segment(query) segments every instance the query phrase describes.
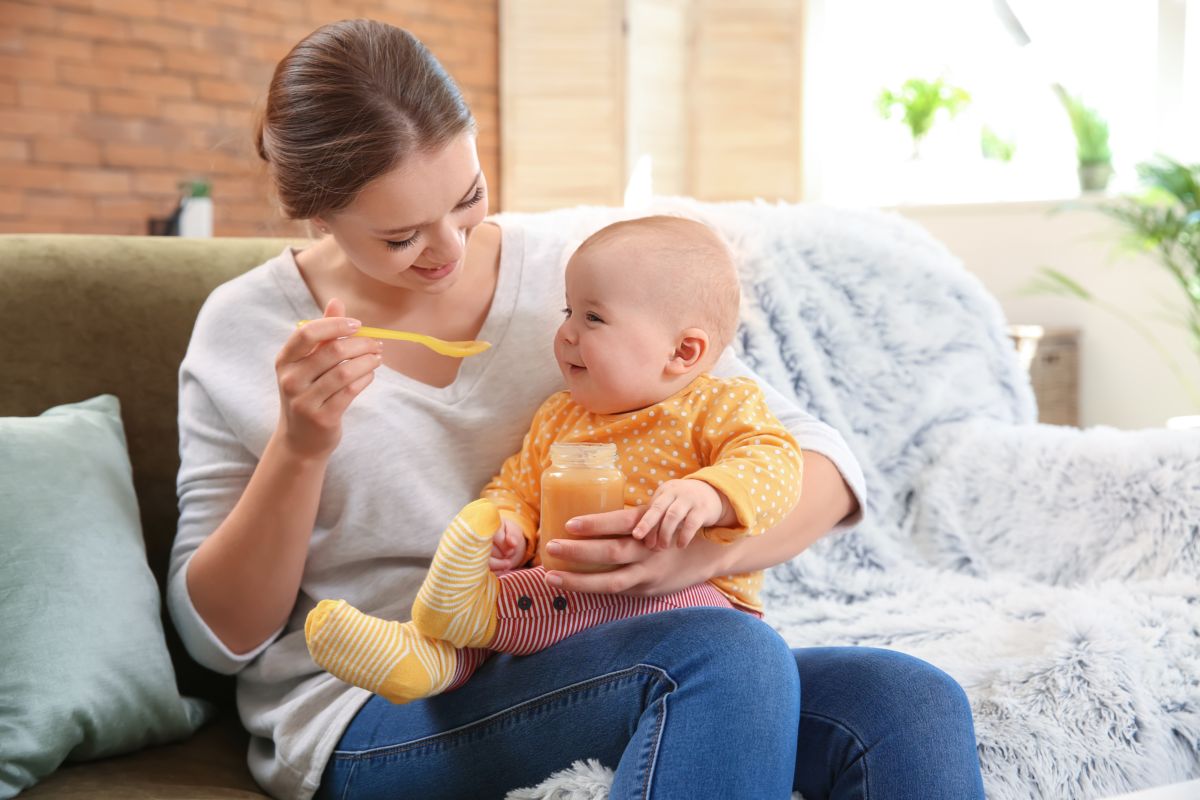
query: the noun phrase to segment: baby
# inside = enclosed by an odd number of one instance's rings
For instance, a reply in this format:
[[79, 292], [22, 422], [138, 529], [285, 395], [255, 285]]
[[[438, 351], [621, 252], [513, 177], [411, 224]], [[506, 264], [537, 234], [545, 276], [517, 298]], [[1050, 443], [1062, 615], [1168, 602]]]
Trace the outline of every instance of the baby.
[[366, 616], [343, 601], [323, 600], [308, 615], [304, 633], [314, 661], [337, 677], [401, 704], [460, 686], [492, 651], [527, 655], [593, 625], [638, 614], [689, 606], [722, 606], [760, 614], [761, 572], [720, 577], [674, 594], [652, 598], [565, 593], [546, 585], [544, 568], [516, 569], [536, 558], [542, 471], [547, 467], [552, 443], [615, 444], [627, 483], [625, 505], [645, 508], [632, 534], [651, 548], [684, 547], [698, 534], [722, 543], [758, 534], [779, 522], [798, 500], [802, 473], [801, 448], [768, 409], [759, 387], [751, 379], [718, 379], [706, 373], [735, 334], [740, 290], [732, 256], [716, 233], [700, 222], [659, 215], [616, 223], [593, 234], [574, 252], [565, 270], [566, 317], [555, 337], [555, 354], [568, 388], [546, 400], [535, 415], [520, 452], [507, 459], [480, 499], [462, 509], [444, 533], [407, 623]]

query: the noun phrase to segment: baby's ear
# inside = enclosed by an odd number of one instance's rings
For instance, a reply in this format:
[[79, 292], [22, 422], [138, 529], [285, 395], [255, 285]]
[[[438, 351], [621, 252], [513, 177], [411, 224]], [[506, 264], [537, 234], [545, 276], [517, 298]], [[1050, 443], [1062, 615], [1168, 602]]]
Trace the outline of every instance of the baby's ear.
[[708, 335], [704, 330], [697, 328], [688, 328], [681, 332], [678, 338], [674, 352], [670, 356], [667, 366], [668, 373], [675, 375], [685, 374], [702, 362], [709, 351], [710, 343]]

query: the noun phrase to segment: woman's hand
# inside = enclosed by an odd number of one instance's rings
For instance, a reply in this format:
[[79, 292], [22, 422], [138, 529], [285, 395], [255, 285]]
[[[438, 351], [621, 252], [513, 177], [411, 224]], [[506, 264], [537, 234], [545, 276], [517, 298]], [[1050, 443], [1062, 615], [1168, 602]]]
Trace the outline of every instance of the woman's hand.
[[340, 300], [331, 299], [325, 309], [323, 318], [309, 322], [292, 333], [277, 356], [275, 364], [280, 397], [280, 419], [277, 434], [286, 448], [297, 457], [312, 458], [328, 457], [340, 441], [342, 416], [352, 400], [370, 384], [382, 359], [382, 344], [373, 338], [352, 336], [362, 324], [344, 316], [344, 305]]
[[550, 554], [566, 560], [592, 564], [617, 564], [617, 569], [600, 573], [580, 573], [561, 571], [547, 571], [547, 583], [570, 592], [654, 596], [674, 592], [723, 574], [725, 546], [698, 537], [686, 548], [652, 549], [632, 536], [631, 532], [646, 511], [646, 505], [616, 511], [578, 517], [567, 527], [572, 536], [585, 537], [578, 540], [556, 539], [546, 545]]

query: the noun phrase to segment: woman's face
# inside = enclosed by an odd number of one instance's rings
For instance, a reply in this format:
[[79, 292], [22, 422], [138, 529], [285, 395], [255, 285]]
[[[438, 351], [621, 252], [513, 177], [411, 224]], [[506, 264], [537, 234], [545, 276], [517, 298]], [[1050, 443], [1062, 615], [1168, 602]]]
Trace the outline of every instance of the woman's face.
[[398, 168], [369, 183], [348, 207], [330, 216], [313, 220], [328, 227], [353, 265], [365, 275], [387, 286], [425, 293], [442, 293], [454, 285], [462, 271], [466, 241], [472, 229], [486, 217], [488, 209], [486, 182], [479, 165], [474, 135], [462, 134], [439, 151], [411, 154]]

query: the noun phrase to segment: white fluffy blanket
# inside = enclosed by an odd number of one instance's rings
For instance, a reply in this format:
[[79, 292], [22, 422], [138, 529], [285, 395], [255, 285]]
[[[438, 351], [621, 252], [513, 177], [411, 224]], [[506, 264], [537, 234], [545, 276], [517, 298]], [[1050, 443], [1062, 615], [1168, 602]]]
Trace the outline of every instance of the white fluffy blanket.
[[[727, 234], [740, 258], [745, 298], [738, 348], [762, 376], [844, 433], [863, 465], [869, 490], [865, 521], [852, 531], [832, 536], [767, 575], [767, 618], [792, 645], [868, 645], [899, 649], [930, 661], [958, 679], [971, 699], [987, 795], [994, 800], [1090, 800], [1129, 790], [1200, 777], [1200, 434], [1162, 430], [1133, 432], [1036, 426], [1033, 396], [1004, 331], [1000, 307], [958, 261], [923, 231], [895, 215], [763, 203], [707, 204], [669, 200], [662, 208], [700, 216]], [[603, 800], [610, 776], [601, 765], [579, 763], [535, 787], [510, 794], [521, 800]], [[609, 209], [574, 209], [522, 217], [522, 223], [570, 243], [622, 213]]]

